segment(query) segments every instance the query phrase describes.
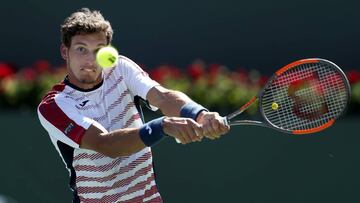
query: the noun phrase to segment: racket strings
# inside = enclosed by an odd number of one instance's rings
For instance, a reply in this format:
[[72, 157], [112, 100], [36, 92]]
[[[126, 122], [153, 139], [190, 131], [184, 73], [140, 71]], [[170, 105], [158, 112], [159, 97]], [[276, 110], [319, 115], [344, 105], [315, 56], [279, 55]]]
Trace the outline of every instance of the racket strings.
[[[325, 95], [318, 96], [314, 91], [313, 89], [318, 89], [321, 84], [316, 84], [309, 92], [310, 95], [304, 95], [303, 97], [307, 98], [308, 103], [302, 104], [297, 104], [302, 107], [300, 109], [302, 112], [309, 113], [308, 116], [302, 116], [305, 121], [307, 122], [303, 122], [303, 126], [299, 126], [299, 129], [303, 129], [312, 128], [319, 126], [336, 116], [337, 115], [331, 115], [331, 112], [336, 112], [336, 110], [330, 110], [327, 108], [334, 106], [334, 107], [337, 105], [333, 105], [328, 102], [326, 102]], [[320, 122], [320, 118], [322, 114], [325, 117], [322, 122]], [[310, 115], [314, 115], [320, 117], [317, 119], [313, 119], [314, 116], [310, 116]], [[318, 112], [315, 111], [319, 111], [319, 109], [324, 109], [323, 113], [322, 111]], [[289, 127], [296, 127], [294, 122], [294, 124]], [[308, 127], [304, 126], [308, 123]], [[325, 89], [329, 90], [328, 89], [325, 85]], [[332, 97], [327, 97], [330, 98]], [[328, 113], [330, 114], [325, 114]]]
[[[307, 104], [298, 104], [303, 107], [302, 108], [301, 111], [304, 112], [311, 112], [322, 107], [323, 107], [324, 103], [327, 105], [324, 107], [328, 108], [332, 106], [337, 106], [335, 105], [329, 105], [329, 102], [326, 103], [324, 97], [325, 96], [319, 97], [318, 98], [316, 94], [314, 95], [310, 95], [306, 96], [305, 94], [305, 98], [307, 98], [308, 102]], [[322, 123], [318, 120], [314, 119], [314, 121], [309, 123], [310, 124], [310, 128], [315, 127], [318, 125], [322, 125]], [[325, 110], [329, 112], [335, 112], [337, 111], [333, 110], [328, 111], [328, 109]], [[318, 112], [319, 115], [326, 113], [327, 112]], [[313, 120], [313, 119], [307, 118], [305, 117], [306, 120], [309, 121]], [[313, 90], [308, 93], [313, 94], [314, 94], [314, 90]], [[312, 87], [315, 89], [317, 89], [319, 85], [314, 86], [316, 87]], [[332, 115], [330, 114], [326, 114], [330, 117], [332, 117]], [[328, 89], [325, 85], [325, 89], [327, 89], [328, 91]], [[324, 120], [324, 122], [327, 122], [327, 120]]]
[[[348, 92], [341, 72], [333, 67], [326, 63], [311, 63], [307, 64], [303, 64], [286, 71], [276, 78], [265, 88], [262, 99], [262, 106], [263, 112], [268, 121], [278, 127], [289, 130], [305, 130], [318, 127], [326, 123], [330, 120], [338, 117], [344, 109], [348, 100]], [[274, 102], [280, 106], [277, 110], [271, 108]]]
[[[275, 84], [270, 86], [271, 88], [271, 101], [268, 102], [266, 101], [267, 95], [264, 95], [264, 100], [263, 105], [267, 108], [263, 108], [266, 110], [267, 109], [272, 109], [270, 108], [269, 108], [273, 101], [275, 101], [280, 104], [280, 109], [276, 111], [275, 110], [276, 115], [270, 115], [275, 111], [269, 111], [270, 116], [266, 116], [271, 120], [277, 122], [275, 123], [280, 123], [280, 126], [284, 127], [286, 123], [287, 124], [296, 123], [294, 122], [300, 123], [291, 118], [290, 109], [285, 107], [290, 107], [289, 103], [293, 103], [292, 99], [288, 96], [288, 92], [287, 92], [289, 84], [286, 83], [291, 83], [298, 80], [298, 72], [291, 71], [286, 75], [281, 75], [284, 77], [279, 77], [277, 81], [276, 79], [273, 84]], [[304, 72], [303, 75], [305, 78], [308, 77], [310, 72]], [[280, 89], [278, 88], [282, 88], [282, 90]], [[279, 120], [279, 122], [276, 121]]]

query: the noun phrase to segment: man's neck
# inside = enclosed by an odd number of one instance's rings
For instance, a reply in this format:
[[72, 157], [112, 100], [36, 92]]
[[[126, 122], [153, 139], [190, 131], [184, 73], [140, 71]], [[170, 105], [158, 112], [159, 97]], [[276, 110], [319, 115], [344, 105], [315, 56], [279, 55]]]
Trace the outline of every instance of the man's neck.
[[64, 83], [75, 89], [83, 92], [87, 92], [92, 91], [99, 88], [103, 83], [103, 79], [104, 78], [100, 77], [98, 82], [93, 83], [89, 84], [84, 83], [78, 84], [78, 82], [74, 81], [69, 78], [69, 76], [66, 76], [64, 80]]

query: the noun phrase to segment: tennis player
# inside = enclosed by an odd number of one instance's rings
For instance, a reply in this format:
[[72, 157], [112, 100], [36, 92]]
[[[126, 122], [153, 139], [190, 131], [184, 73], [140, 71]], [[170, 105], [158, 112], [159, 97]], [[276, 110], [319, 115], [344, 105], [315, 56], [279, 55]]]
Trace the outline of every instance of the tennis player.
[[[156, 186], [153, 169], [151, 147], [166, 137], [176, 138], [184, 144], [199, 141], [204, 137], [215, 139], [228, 132], [229, 127], [223, 124], [218, 113], [209, 111], [180, 92], [166, 89], [150, 78], [138, 65], [128, 58], [120, 56], [117, 64], [113, 68], [103, 69], [96, 64], [95, 55], [100, 48], [109, 45], [112, 39], [113, 31], [109, 22], [105, 20], [100, 12], [84, 8], [72, 14], [66, 19], [61, 27], [62, 43], [60, 48], [61, 54], [67, 65], [68, 74], [60, 84], [56, 84], [44, 97], [38, 107], [38, 114], [41, 124], [46, 130], [70, 173], [70, 186], [73, 192], [73, 202], [163, 202]], [[149, 106], [155, 110], [159, 108], [165, 116], [144, 124], [138, 110], [136, 97], [148, 101]]]

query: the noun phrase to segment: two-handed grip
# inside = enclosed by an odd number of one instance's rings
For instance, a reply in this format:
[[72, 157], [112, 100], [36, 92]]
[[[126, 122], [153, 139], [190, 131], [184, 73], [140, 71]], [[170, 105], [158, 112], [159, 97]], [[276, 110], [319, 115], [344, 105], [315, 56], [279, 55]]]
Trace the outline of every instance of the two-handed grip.
[[[229, 125], [229, 123], [227, 117], [225, 116], [226, 117], [222, 117], [222, 120], [223, 124], [228, 125]], [[175, 138], [176, 142], [180, 144], [182, 142], [177, 138]]]

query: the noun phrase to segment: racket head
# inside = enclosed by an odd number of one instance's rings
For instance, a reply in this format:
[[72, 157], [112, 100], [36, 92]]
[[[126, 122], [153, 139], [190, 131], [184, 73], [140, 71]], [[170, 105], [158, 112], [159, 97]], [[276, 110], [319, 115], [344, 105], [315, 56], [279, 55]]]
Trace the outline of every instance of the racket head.
[[329, 127], [346, 111], [350, 98], [350, 85], [343, 71], [334, 63], [324, 59], [314, 58], [296, 61], [278, 70], [268, 81], [264, 87], [259, 93], [259, 110], [266, 123], [272, 127], [283, 132], [294, 134], [306, 134], [318, 132]]

